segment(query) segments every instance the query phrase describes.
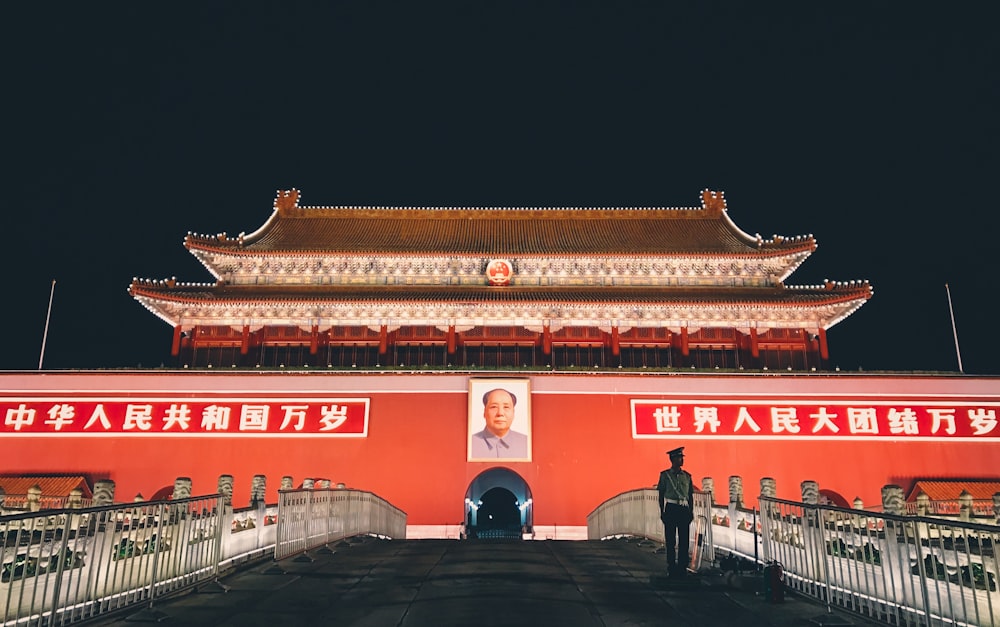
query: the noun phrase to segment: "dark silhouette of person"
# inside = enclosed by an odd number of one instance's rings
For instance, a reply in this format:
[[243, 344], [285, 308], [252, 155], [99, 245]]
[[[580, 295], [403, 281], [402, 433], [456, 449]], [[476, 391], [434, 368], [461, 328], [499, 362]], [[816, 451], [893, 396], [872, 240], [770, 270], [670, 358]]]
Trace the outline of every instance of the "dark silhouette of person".
[[657, 487], [660, 516], [664, 526], [664, 531], [668, 577], [682, 577], [686, 574], [689, 561], [690, 524], [693, 519], [693, 496], [694, 492], [692, 476], [681, 468], [684, 462], [684, 446], [667, 451], [672, 466], [660, 473]]

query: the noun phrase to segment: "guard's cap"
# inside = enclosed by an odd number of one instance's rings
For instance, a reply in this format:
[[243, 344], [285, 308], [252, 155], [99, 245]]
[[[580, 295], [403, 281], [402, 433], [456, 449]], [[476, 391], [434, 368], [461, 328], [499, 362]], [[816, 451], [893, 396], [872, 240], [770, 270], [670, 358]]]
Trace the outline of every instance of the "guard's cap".
[[684, 447], [680, 447], [667, 451], [667, 455], [672, 458], [684, 455]]

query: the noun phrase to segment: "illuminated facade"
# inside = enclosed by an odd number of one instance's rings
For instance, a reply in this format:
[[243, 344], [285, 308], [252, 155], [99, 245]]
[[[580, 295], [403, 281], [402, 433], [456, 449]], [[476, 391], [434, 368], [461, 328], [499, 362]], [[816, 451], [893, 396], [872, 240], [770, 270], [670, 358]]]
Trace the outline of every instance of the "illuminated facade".
[[180, 366], [328, 367], [394, 365], [444, 367], [652, 367], [826, 369], [828, 361], [826, 331], [858, 309], [873, 293], [867, 281], [804, 286], [786, 285], [786, 280], [817, 247], [813, 236], [764, 238], [744, 232], [730, 220], [722, 192], [702, 191], [700, 208], [480, 208], [300, 207], [298, 190], [278, 192], [271, 217], [255, 232], [232, 237], [188, 234], [184, 244], [215, 278], [215, 283], [185, 283], [174, 280], [133, 280], [130, 295], [174, 328], [172, 352]]
[[[462, 522], [478, 525], [492, 494], [507, 500], [491, 506], [496, 519], [506, 512], [541, 538], [585, 538], [587, 515], [606, 500], [623, 492], [653, 485], [668, 461], [664, 451], [685, 445], [686, 466], [700, 486], [704, 477], [714, 478], [716, 502], [727, 503], [727, 477], [741, 476], [746, 503], [755, 504], [762, 478], [773, 478], [779, 498], [800, 500], [802, 481], [815, 481], [835, 502], [879, 507], [883, 485], [898, 484], [909, 494], [916, 481], [997, 480], [996, 463], [1000, 449], [1000, 377], [914, 376], [847, 373], [700, 373], [691, 371], [540, 373], [521, 376], [440, 372], [414, 373], [190, 369], [186, 370], [0, 373], [0, 451], [6, 474], [81, 476], [115, 481], [117, 502], [168, 495], [177, 476], [191, 479], [193, 494], [213, 494], [222, 475], [232, 476], [234, 505], [247, 506], [256, 475], [266, 476], [266, 501], [273, 504], [284, 476], [296, 487], [311, 477], [374, 492], [406, 512], [410, 537], [453, 536]], [[528, 457], [492, 460], [470, 454], [469, 440], [484, 426], [482, 390], [497, 386], [521, 390], [513, 428], [530, 436]], [[959, 491], [937, 490], [935, 498], [956, 500]]]

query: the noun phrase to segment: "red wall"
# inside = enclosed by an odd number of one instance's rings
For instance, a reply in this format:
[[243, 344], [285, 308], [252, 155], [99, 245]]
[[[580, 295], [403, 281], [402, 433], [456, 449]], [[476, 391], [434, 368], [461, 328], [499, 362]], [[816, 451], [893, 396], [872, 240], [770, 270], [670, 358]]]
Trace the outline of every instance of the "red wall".
[[275, 502], [281, 477], [290, 474], [298, 486], [304, 477], [324, 478], [378, 494], [407, 512], [409, 525], [456, 524], [463, 520], [465, 491], [479, 472], [500, 465], [517, 472], [531, 488], [536, 525], [585, 525], [586, 515], [604, 500], [623, 491], [653, 485], [667, 462], [664, 450], [686, 445], [686, 467], [698, 481], [707, 475], [715, 478], [717, 501], [726, 501], [728, 476], [742, 475], [747, 503], [755, 502], [761, 476], [776, 478], [779, 498], [799, 500], [799, 482], [810, 479], [850, 500], [859, 495], [868, 507], [879, 505], [882, 485], [896, 482], [908, 490], [915, 478], [997, 478], [1000, 453], [1000, 433], [981, 441], [845, 440], [753, 440], [702, 438], [634, 439], [632, 433], [630, 400], [677, 394], [698, 398], [717, 396], [752, 399], [762, 395], [791, 395], [825, 397], [898, 395], [919, 402], [928, 397], [1000, 403], [1000, 378], [943, 377], [688, 375], [531, 375], [533, 462], [467, 463], [468, 376], [439, 374], [399, 375], [144, 373], [0, 373], [0, 400], [103, 391], [131, 397], [189, 395], [211, 391], [327, 394], [371, 398], [368, 435], [362, 438], [187, 437], [123, 436], [84, 437], [50, 434], [34, 437], [0, 435], [2, 474], [86, 474], [91, 481], [108, 477], [116, 482], [116, 501], [129, 501], [139, 492], [148, 498], [179, 476], [192, 477], [195, 494], [214, 493], [219, 474], [231, 474], [235, 477], [234, 505], [246, 505], [253, 474], [267, 476], [267, 502]]

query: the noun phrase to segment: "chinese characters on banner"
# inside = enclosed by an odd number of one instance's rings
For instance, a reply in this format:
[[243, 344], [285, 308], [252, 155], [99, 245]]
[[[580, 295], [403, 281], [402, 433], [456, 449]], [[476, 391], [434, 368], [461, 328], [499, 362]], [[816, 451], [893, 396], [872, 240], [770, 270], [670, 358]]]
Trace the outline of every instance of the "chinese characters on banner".
[[84, 435], [283, 436], [300, 436], [367, 437], [370, 398], [321, 398], [309, 397], [255, 398], [251, 396], [236, 398], [198, 398], [180, 397], [168, 398], [59, 396], [55, 397], [0, 397], [0, 436]]
[[999, 402], [929, 402], [887, 401], [883, 399], [791, 400], [758, 400], [749, 401], [686, 399], [646, 400], [631, 399], [633, 438], [665, 438], [669, 437], [735, 439], [829, 439], [1000, 440], [998, 421]]

